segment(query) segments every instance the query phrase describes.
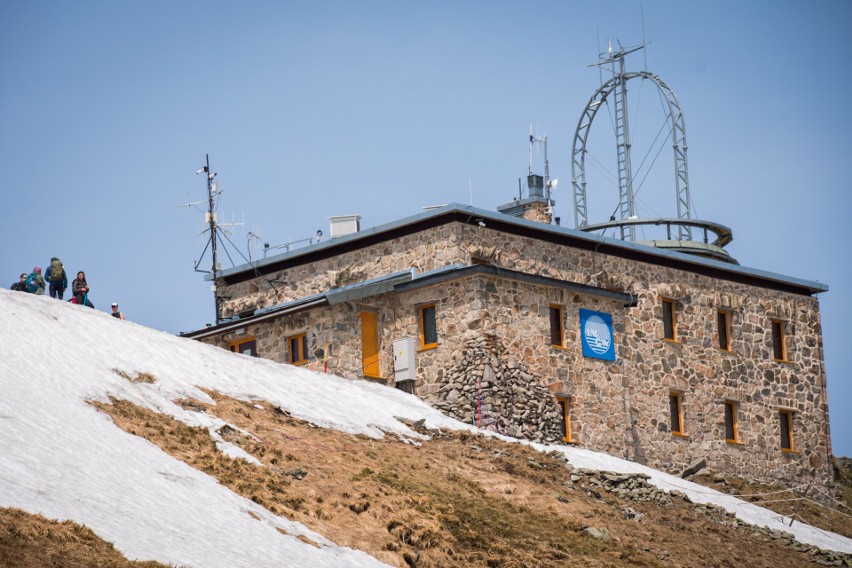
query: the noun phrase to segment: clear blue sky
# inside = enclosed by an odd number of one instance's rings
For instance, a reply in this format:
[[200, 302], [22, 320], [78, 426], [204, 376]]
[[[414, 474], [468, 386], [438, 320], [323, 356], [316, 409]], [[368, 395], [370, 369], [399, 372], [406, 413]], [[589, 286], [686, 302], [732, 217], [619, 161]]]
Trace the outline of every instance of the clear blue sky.
[[[171, 333], [195, 329], [213, 319], [210, 285], [192, 268], [204, 245], [201, 214], [176, 205], [205, 198], [205, 181], [194, 173], [208, 152], [224, 193], [219, 216], [246, 220], [230, 237], [244, 253], [250, 229], [274, 245], [328, 231], [328, 216], [359, 213], [368, 227], [416, 213], [425, 205], [468, 201], [470, 179], [475, 205], [491, 209], [515, 196], [518, 177], [526, 174], [528, 125], [548, 134], [552, 175], [561, 179], [555, 213], [572, 227], [570, 145], [582, 109], [599, 84], [598, 72], [587, 67], [610, 37], [629, 45], [641, 42], [643, 5], [648, 67], [674, 88], [685, 111], [694, 215], [731, 226], [735, 239], [728, 249], [746, 266], [828, 283], [832, 289], [821, 297], [834, 453], [852, 456], [852, 363], [844, 356], [852, 310], [850, 151], [852, 60], [852, 3], [840, 1], [592, 2], [75, 2], [6, 1], [0, 4], [0, 157], [4, 219], [0, 226], [2, 283], [8, 287], [20, 273], [59, 255], [71, 273], [85, 269], [99, 310], [117, 300], [130, 319]], [[656, 194], [650, 183], [639, 197], [643, 215], [672, 214], [674, 198]], [[613, 187], [590, 188], [590, 205]], [[642, 55], [628, 61], [632, 70], [643, 68]], [[611, 153], [602, 147], [598, 158], [605, 163]]]

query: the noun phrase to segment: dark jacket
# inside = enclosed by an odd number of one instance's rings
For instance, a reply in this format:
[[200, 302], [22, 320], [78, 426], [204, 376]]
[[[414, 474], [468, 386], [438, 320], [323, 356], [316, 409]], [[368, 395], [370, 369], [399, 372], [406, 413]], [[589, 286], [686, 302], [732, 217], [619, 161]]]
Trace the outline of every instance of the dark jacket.
[[56, 281], [52, 280], [50, 275], [51, 271], [51, 266], [54, 260], [58, 262], [61, 267], [61, 261], [55, 257], [51, 259], [51, 264], [49, 264], [45, 271], [44, 277], [45, 281], [50, 283], [50, 287], [55, 288], [59, 288], [63, 290], [67, 289], [68, 284], [67, 277], [64, 267], [62, 269], [62, 273], [61, 280], [57, 279]]
[[26, 282], [16, 281], [18, 282], [13, 283], [10, 290], [17, 291], [27, 292], [27, 289]]
[[72, 282], [72, 292], [77, 304], [82, 305], [84, 304], [84, 300], [88, 293], [88, 287], [87, 283], [85, 279], [78, 279], [74, 278], [76, 279]]

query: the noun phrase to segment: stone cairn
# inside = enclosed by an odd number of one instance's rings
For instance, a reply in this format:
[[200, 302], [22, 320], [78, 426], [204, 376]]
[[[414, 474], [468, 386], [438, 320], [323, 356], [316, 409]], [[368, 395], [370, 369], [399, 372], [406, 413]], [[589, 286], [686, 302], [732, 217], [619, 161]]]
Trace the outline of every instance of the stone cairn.
[[554, 443], [562, 440], [561, 422], [562, 418], [552, 394], [530, 373], [515, 360], [510, 360], [495, 334], [487, 332], [464, 342], [459, 356], [460, 362], [445, 375], [445, 382], [438, 390], [438, 400], [433, 405], [452, 418], [506, 435], [542, 443]]

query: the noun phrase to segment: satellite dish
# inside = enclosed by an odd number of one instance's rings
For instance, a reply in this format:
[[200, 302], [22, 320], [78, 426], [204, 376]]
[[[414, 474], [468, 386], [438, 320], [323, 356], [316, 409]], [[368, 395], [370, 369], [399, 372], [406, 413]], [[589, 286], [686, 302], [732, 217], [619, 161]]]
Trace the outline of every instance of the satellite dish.
[[549, 181], [548, 183], [548, 187], [553, 190], [557, 189], [558, 183], [558, 178], [554, 178], [554, 179]]

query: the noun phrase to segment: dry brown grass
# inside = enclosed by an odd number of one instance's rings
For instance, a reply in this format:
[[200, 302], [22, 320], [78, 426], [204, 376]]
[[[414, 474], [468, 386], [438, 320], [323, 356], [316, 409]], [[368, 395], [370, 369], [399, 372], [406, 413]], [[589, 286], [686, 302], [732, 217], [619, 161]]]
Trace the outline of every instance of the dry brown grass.
[[[570, 491], [563, 485], [570, 473], [560, 459], [520, 446], [466, 433], [429, 432], [432, 439], [417, 446], [389, 437], [376, 440], [311, 426], [262, 401], [240, 402], [211, 391], [216, 406], [185, 399], [181, 404], [194, 410], [205, 409], [235, 426], [221, 429], [219, 434], [259, 459], [265, 468], [229, 458], [219, 452], [206, 430], [189, 427], [164, 416], [123, 401], [96, 405], [126, 431], [145, 437], [179, 459], [217, 478], [222, 484], [274, 512], [300, 522], [340, 544], [360, 549], [391, 565], [403, 567], [484, 566], [518, 567], [539, 566], [771, 566], [780, 568], [807, 565], [808, 556], [751, 531], [726, 527], [679, 499], [668, 505], [622, 501], [609, 494], [597, 498], [582, 491]], [[580, 534], [586, 526], [607, 527], [614, 537], [608, 541], [595, 540]], [[646, 515], [640, 522], [624, 518], [623, 509], [628, 506]]]
[[0, 508], [0, 568], [43, 568], [47, 567], [78, 568], [102, 567], [107, 568], [166, 568], [166, 565], [154, 562], [137, 562], [129, 561], [109, 543], [99, 537], [89, 529], [70, 521], [60, 522], [16, 509]]

